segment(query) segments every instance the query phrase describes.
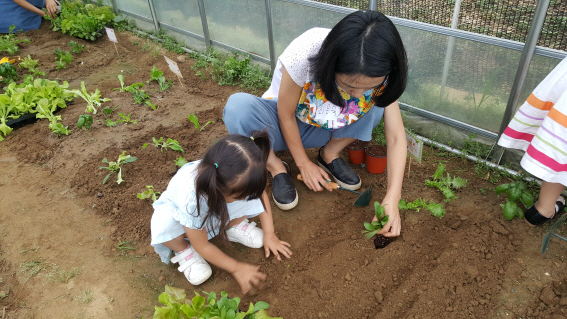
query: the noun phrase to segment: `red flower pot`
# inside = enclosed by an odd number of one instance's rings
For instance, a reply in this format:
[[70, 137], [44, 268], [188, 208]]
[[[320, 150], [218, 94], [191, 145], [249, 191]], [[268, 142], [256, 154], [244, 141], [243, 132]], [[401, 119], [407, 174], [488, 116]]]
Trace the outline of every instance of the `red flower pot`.
[[357, 140], [347, 146], [347, 149], [349, 160], [352, 164], [359, 165], [365, 162], [365, 149], [369, 142]]
[[374, 174], [380, 174], [384, 172], [386, 167], [387, 161], [387, 152], [386, 147], [377, 145], [368, 146], [365, 150], [366, 158], [366, 167], [368, 172]]

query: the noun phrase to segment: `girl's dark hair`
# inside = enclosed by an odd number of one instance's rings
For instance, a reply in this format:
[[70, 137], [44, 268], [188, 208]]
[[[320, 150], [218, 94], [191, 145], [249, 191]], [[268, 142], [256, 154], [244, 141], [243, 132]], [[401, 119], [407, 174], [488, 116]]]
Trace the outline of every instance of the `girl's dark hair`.
[[261, 199], [265, 209], [267, 204], [263, 202], [262, 195], [266, 187], [268, 175], [266, 163], [270, 149], [270, 142], [267, 131], [252, 131], [250, 137], [237, 134], [232, 134], [221, 139], [207, 151], [199, 165], [196, 181], [197, 211], [197, 216], [200, 216], [200, 198], [206, 199], [209, 209], [201, 226], [206, 226], [209, 230], [217, 227], [209, 217], [214, 216], [220, 220], [220, 229], [219, 234], [224, 241], [228, 242], [226, 231], [230, 220], [224, 195], [229, 195], [239, 199], [246, 200]]
[[382, 94], [374, 97], [375, 105], [382, 107], [388, 106], [399, 98], [405, 89], [407, 81], [407, 56], [400, 35], [392, 22], [384, 14], [374, 11], [356, 11], [343, 18], [329, 33], [322, 44], [318, 54], [309, 59], [311, 69], [326, 98], [334, 104], [343, 107], [345, 103], [337, 88], [335, 80], [335, 73], [350, 75], [364, 75], [370, 77], [378, 77], [387, 76], [386, 86]]

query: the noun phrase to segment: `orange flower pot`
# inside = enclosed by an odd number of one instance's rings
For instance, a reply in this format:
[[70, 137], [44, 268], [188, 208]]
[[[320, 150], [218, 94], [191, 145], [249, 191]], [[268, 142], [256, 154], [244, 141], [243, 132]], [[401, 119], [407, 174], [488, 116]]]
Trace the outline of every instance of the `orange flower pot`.
[[365, 162], [365, 149], [368, 143], [368, 142], [358, 140], [348, 145], [347, 148], [348, 156], [350, 163], [357, 165], [359, 165]]
[[365, 150], [366, 162], [366, 167], [368, 172], [374, 174], [382, 174], [385, 170], [387, 163], [387, 152], [386, 147], [377, 145], [368, 146]]

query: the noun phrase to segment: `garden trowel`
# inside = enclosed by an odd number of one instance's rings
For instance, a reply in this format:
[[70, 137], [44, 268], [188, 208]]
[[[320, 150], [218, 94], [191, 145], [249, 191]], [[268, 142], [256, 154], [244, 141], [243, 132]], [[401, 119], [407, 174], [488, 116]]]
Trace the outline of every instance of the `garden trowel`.
[[[345, 188], [343, 188], [338, 184], [333, 182], [327, 181], [329, 186], [333, 189], [338, 189], [347, 191], [361, 195], [357, 198], [353, 206], [362, 207], [368, 206], [371, 199], [372, 193], [372, 191], [371, 184], [368, 189], [361, 193], [361, 192], [356, 191]], [[301, 174], [298, 174], [297, 178], [298, 180], [303, 181]]]

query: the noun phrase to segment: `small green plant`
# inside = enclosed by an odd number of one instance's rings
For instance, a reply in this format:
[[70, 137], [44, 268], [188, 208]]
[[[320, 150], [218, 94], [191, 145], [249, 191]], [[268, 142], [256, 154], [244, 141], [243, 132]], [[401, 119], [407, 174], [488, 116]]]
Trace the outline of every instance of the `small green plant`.
[[155, 192], [154, 188], [152, 185], [148, 185], [146, 186], [147, 190], [145, 191], [137, 194], [137, 197], [142, 200], [151, 198], [154, 203], [158, 198], [158, 195], [162, 194], [160, 193], [162, 192]]
[[135, 104], [142, 105], [146, 104], [146, 102], [149, 98], [149, 95], [143, 90], [137, 89], [132, 92], [132, 97], [134, 101]]
[[127, 245], [131, 242], [129, 241], [122, 241], [117, 245], [117, 249], [122, 252], [129, 250], [134, 250], [139, 249], [136, 247], [129, 246]]
[[163, 75], [164, 72], [158, 70], [156, 66], [154, 65], [150, 75], [150, 80], [145, 83], [149, 84], [151, 81], [155, 81], [154, 80], [159, 83], [160, 91], [164, 91], [168, 89], [168, 88], [172, 86], [172, 82], [171, 80], [167, 81]]
[[41, 260], [34, 260], [32, 261], [26, 262], [20, 264], [20, 271], [30, 277], [35, 275], [45, 268], [44, 267]]
[[[168, 138], [167, 137], [167, 141], [164, 141], [164, 137], [160, 137], [160, 139], [159, 140], [154, 137], [152, 139], [155, 147], [157, 148], [161, 148], [161, 152], [163, 152], [169, 148], [176, 151], [181, 151], [179, 152], [185, 153], [182, 147], [180, 146], [178, 141]], [[142, 148], [144, 149], [149, 145], [152, 143], [145, 143]]]
[[148, 106], [153, 110], [155, 111], [156, 110], [159, 108], [158, 106], [152, 103], [151, 102], [150, 100], [146, 100], [145, 103]]
[[126, 151], [122, 151], [124, 152], [119, 156], [117, 162], [109, 162], [105, 157], [102, 161], [102, 163], [104, 163], [108, 164], [108, 167], [99, 167], [99, 169], [103, 169], [111, 171], [110, 172], [103, 180], [103, 185], [104, 185], [113, 172], [117, 172], [118, 174], [117, 180], [117, 184], [121, 184], [124, 180], [122, 178], [122, 170], [121, 166], [122, 164], [135, 162], [137, 159], [137, 157], [133, 157], [129, 155], [126, 155]]
[[532, 206], [534, 202], [534, 198], [532, 194], [527, 190], [527, 186], [522, 180], [514, 182], [500, 185], [495, 188], [495, 193], [498, 195], [505, 192], [507, 193], [508, 197], [505, 204], [500, 205], [503, 209], [502, 213], [507, 220], [512, 220], [516, 215], [519, 219], [524, 217], [524, 213], [520, 207], [518, 206], [517, 201], [520, 200], [526, 209]]
[[76, 267], [73, 268], [69, 271], [61, 271], [59, 267], [55, 265], [53, 268], [52, 272], [47, 275], [48, 278], [55, 282], [63, 283], [67, 283], [70, 279], [79, 275], [80, 273], [78, 268]]
[[117, 126], [117, 122], [115, 121], [110, 120], [112, 119], [106, 119], [105, 125], [108, 127], [113, 127]]
[[364, 229], [362, 232], [368, 240], [373, 237], [379, 231], [385, 226], [389, 219], [389, 216], [385, 214], [385, 210], [383, 206], [381, 206], [379, 202], [375, 201], [374, 205], [375, 211], [375, 215], [378, 220], [371, 223], [364, 222], [365, 231]]
[[72, 63], [73, 59], [73, 58], [72, 54], [68, 51], [64, 51], [60, 49], [62, 48], [58, 48], [54, 50], [54, 54], [56, 55], [56, 65], [57, 65], [56, 69], [65, 69], [68, 64]]
[[446, 213], [442, 204], [436, 203], [434, 201], [430, 201], [428, 205], [423, 199], [419, 198], [412, 202], [408, 202], [405, 200], [400, 200], [398, 207], [400, 209], [415, 210], [419, 212], [421, 208], [426, 208], [424, 209], [429, 210], [432, 215], [436, 217], [442, 218]]
[[83, 126], [84, 127], [88, 130], [90, 130], [91, 126], [93, 123], [93, 119], [91, 115], [89, 114], [82, 114], [84, 115], [80, 115], [77, 123], [77, 127], [81, 130]]
[[137, 124], [138, 122], [138, 120], [132, 120], [131, 117], [131, 113], [127, 114], [129, 115], [125, 115], [122, 113], [118, 113], [118, 116], [121, 118], [117, 120], [116, 123], [124, 123], [125, 125], [130, 124]]
[[4, 290], [1, 294], [0, 292], [0, 299], [4, 299], [4, 298], [8, 297], [10, 290], [9, 286], [5, 292]]
[[178, 157], [175, 161], [175, 165], [180, 166], [178, 167], [183, 167], [186, 163], [187, 165], [187, 160], [183, 157]]
[[461, 150], [462, 152], [468, 154], [484, 159], [489, 155], [491, 150], [491, 146], [483, 144], [473, 140], [475, 138], [475, 134], [469, 134], [467, 139], [464, 140], [464, 145], [462, 149]]
[[110, 106], [106, 106], [103, 110], [103, 114], [106, 115], [110, 115], [115, 109], [119, 107], [119, 105], [117, 105], [113, 108], [108, 107]]
[[375, 127], [372, 131], [372, 139], [376, 145], [385, 146], [387, 145], [386, 137], [385, 136], [384, 119], [382, 118], [378, 126]]
[[0, 64], [0, 83], [3, 83], [8, 84], [15, 81], [20, 79], [20, 77], [17, 72], [16, 69], [12, 63], [8, 62], [3, 62], [5, 63]]
[[8, 34], [0, 35], [0, 52], [6, 52], [10, 55], [15, 55], [18, 51], [19, 49], [18, 44], [21, 43], [30, 43], [30, 39], [18, 39], [16, 34], [11, 32], [15, 29], [15, 25], [13, 25], [9, 27], [9, 32]]
[[434, 181], [426, 180], [425, 185], [432, 187], [436, 187], [442, 192], [445, 197], [445, 202], [449, 202], [450, 200], [458, 198], [454, 193], [452, 189], [457, 189], [466, 186], [467, 182], [468, 181], [459, 177], [451, 177], [448, 173], [445, 177], [443, 176], [446, 170], [444, 165], [439, 162], [438, 167], [432, 177]]
[[36, 116], [38, 118], [44, 118], [48, 119], [50, 123], [49, 126], [50, 129], [59, 136], [64, 135], [68, 135], [72, 132], [68, 128], [68, 126], [65, 126], [61, 123], [58, 122], [62, 120], [60, 116], [53, 115], [57, 108], [57, 105], [49, 105], [49, 100], [46, 98], [42, 98], [37, 104], [37, 110], [38, 112]]
[[81, 90], [71, 90], [70, 92], [75, 94], [83, 98], [87, 103], [87, 107], [86, 112], [96, 114], [97, 112], [97, 107], [100, 108], [102, 103], [106, 102], [111, 101], [111, 99], [105, 98], [101, 98], [101, 93], [97, 88], [94, 93], [90, 94], [87, 92], [84, 81], [81, 81]]
[[83, 296], [82, 297], [80, 296], [76, 298], [78, 300], [83, 303], [88, 304], [92, 302], [94, 297], [92, 292], [88, 289], [83, 292]]
[[198, 131], [202, 131], [206, 126], [212, 123], [214, 123], [214, 121], [209, 121], [202, 126], [199, 123], [197, 116], [193, 114], [191, 114], [188, 118], [188, 119], [194, 126]]
[[190, 319], [222, 318], [227, 319], [284, 319], [280, 317], [270, 317], [265, 310], [269, 308], [269, 303], [258, 301], [256, 304], [250, 303], [247, 312], [240, 312], [239, 308], [240, 298], [236, 297], [230, 299], [227, 292], [222, 291], [219, 300], [217, 300], [217, 294], [213, 291], [209, 293], [202, 292], [207, 295], [207, 299], [195, 291], [195, 296], [190, 300], [186, 299], [185, 290], [165, 285], [165, 291], [159, 297], [159, 302], [165, 306], [161, 307], [155, 306], [154, 319], [167, 319], [171, 318]]
[[38, 67], [40, 64], [39, 65], [39, 60], [33, 60], [30, 55], [27, 56], [17, 65], [21, 68], [27, 69], [32, 76], [45, 76], [45, 72], [43, 72], [39, 71]]
[[79, 44], [78, 43], [74, 41], [71, 41], [67, 43], [71, 48], [71, 52], [76, 53], [74, 54], [78, 54], [80, 53], [85, 49], [85, 45]]

